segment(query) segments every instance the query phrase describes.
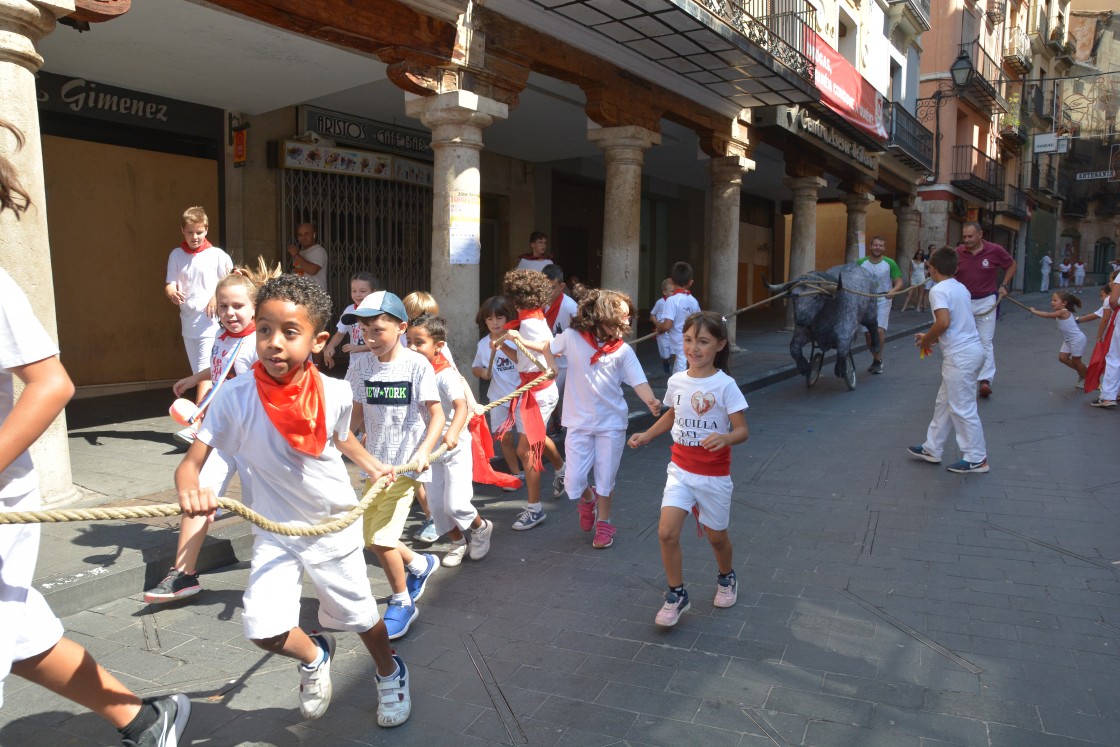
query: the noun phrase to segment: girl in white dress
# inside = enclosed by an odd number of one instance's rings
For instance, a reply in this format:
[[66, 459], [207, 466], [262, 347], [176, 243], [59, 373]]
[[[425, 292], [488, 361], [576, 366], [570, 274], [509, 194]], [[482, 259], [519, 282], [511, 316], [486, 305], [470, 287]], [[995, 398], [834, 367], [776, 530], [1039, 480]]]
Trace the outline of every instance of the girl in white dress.
[[1051, 295], [1051, 312], [1043, 312], [1032, 308], [1031, 313], [1042, 318], [1054, 318], [1064, 339], [1058, 355], [1059, 362], [1077, 371], [1078, 377], [1077, 388], [1083, 388], [1087, 369], [1081, 360], [1086, 346], [1086, 337], [1078, 326], [1078, 321], [1074, 312], [1081, 306], [1081, 299], [1067, 291], [1058, 291]]

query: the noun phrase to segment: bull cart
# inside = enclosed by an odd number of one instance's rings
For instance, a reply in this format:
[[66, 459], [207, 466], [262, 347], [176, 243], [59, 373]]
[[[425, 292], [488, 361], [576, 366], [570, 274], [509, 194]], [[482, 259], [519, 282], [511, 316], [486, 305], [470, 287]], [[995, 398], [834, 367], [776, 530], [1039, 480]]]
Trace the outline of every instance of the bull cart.
[[[818, 347], [816, 341], [811, 340], [812, 347], [809, 362], [809, 371], [805, 374], [807, 387], [812, 388], [817, 382], [820, 376], [823, 363], [825, 350]], [[857, 382], [856, 373], [853, 355], [849, 349], [847, 357], [846, 371], [842, 377], [849, 391], [855, 390]]]

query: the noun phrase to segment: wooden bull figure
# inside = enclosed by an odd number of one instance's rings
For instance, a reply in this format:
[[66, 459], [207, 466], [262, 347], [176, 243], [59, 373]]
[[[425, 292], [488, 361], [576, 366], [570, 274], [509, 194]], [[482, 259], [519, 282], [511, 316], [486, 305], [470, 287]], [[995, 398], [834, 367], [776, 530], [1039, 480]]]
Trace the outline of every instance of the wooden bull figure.
[[[836, 349], [835, 376], [845, 379], [850, 390], [855, 387], [855, 374], [851, 351], [851, 345], [860, 325], [870, 334], [872, 342], [871, 350], [876, 353], [879, 348], [876, 302], [875, 298], [850, 292], [873, 293], [873, 276], [866, 270], [857, 264], [844, 264], [825, 270], [802, 275], [787, 283], [769, 286], [772, 292], [781, 292], [789, 289], [794, 311], [795, 328], [789, 351], [801, 374], [806, 376], [810, 386], [815, 382], [825, 352]], [[812, 362], [806, 359], [802, 351], [806, 343], [813, 343], [815, 347]]]

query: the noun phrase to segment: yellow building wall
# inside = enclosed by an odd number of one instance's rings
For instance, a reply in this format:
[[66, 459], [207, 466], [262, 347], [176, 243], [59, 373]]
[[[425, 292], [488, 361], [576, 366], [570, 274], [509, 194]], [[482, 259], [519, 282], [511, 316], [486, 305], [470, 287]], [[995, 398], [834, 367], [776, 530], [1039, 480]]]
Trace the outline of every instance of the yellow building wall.
[[[817, 246], [815, 269], [823, 270], [844, 263], [846, 233], [847, 229], [847, 207], [840, 203], [822, 203], [817, 206], [816, 215]], [[866, 225], [865, 246], [869, 245], [872, 237], [880, 235], [885, 238], [887, 246], [886, 256], [896, 259], [897, 222], [893, 211], [883, 208], [877, 203], [872, 203], [868, 211]], [[784, 241], [787, 277], [792, 215], [786, 214], [785, 219]], [[906, 256], [912, 255], [915, 247], [911, 247]]]
[[[218, 165], [216, 161], [43, 135], [43, 151], [49, 227], [61, 356], [76, 386], [84, 386], [177, 379], [190, 373], [182, 341], [178, 310], [163, 295], [168, 253], [182, 241], [179, 218], [186, 207], [202, 204], [209, 216], [211, 237], [219, 236]], [[90, 174], [96, 174], [96, 188], [91, 188]]]

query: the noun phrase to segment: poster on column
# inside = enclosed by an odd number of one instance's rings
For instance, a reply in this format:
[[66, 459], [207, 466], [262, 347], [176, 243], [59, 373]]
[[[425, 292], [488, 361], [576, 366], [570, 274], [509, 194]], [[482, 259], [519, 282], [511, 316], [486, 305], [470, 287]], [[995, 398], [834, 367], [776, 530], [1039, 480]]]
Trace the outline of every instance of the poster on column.
[[450, 194], [449, 207], [449, 264], [476, 265], [480, 263], [481, 246], [480, 241], [480, 194], [453, 190]]

